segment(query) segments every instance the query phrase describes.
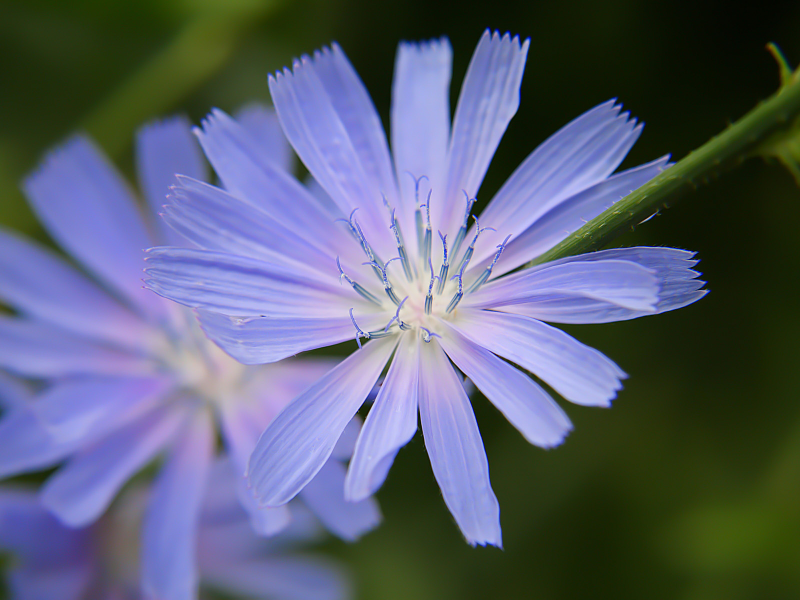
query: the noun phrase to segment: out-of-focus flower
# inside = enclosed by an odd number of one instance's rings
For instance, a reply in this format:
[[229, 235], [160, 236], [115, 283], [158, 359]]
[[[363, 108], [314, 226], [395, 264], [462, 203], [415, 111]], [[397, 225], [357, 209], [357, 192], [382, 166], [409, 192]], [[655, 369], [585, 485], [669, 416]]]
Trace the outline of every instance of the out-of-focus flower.
[[[53, 238], [90, 273], [88, 277], [55, 253], [0, 228], [0, 299], [19, 311], [16, 316], [0, 315], [0, 367], [38, 381], [40, 393], [26, 401], [13, 401], [0, 422], [0, 477], [65, 464], [43, 484], [42, 503], [69, 526], [84, 527], [99, 517], [128, 479], [164, 452], [166, 456], [152, 490], [143, 536], [142, 575], [145, 592], [162, 599], [189, 598], [196, 587], [195, 544], [197, 518], [207, 486], [207, 476], [220, 435], [238, 494], [258, 534], [271, 535], [286, 527], [291, 517], [287, 507], [268, 509], [258, 506], [244, 481], [245, 464], [262, 430], [289, 401], [329, 369], [333, 363], [319, 359], [292, 361], [266, 367], [244, 367], [206, 339], [191, 312], [142, 288], [143, 250], [157, 241], [188, 244], [161, 223], [156, 215], [176, 171], [203, 179], [207, 168], [187, 122], [180, 117], [146, 126], [137, 137], [137, 159], [140, 182], [149, 210], [143, 216], [127, 185], [87, 138], [75, 137], [51, 153], [23, 185], [32, 206]], [[381, 516], [372, 498], [355, 506], [344, 498], [345, 464], [351, 453], [360, 422], [353, 422], [350, 433], [305, 492], [302, 499], [333, 533], [351, 541], [377, 524]], [[242, 126], [259, 146], [263, 158], [286, 170], [289, 150], [272, 111], [254, 108], [240, 115]]]
[[[116, 503], [94, 524], [80, 528], [67, 527], [42, 506], [39, 495], [25, 489], [10, 487], [0, 488], [0, 551], [13, 553], [7, 579], [11, 600], [141, 600], [165, 597], [142, 592], [139, 579], [141, 523], [146, 503], [146, 488], [137, 485], [122, 493]], [[209, 469], [209, 492], [204, 499], [198, 521], [195, 554], [203, 587], [256, 599], [283, 600], [343, 600], [350, 597], [350, 584], [340, 568], [319, 558], [295, 553], [324, 533], [310, 513], [298, 506], [291, 524], [276, 536], [266, 539], [255, 534], [234, 492], [233, 472], [223, 460], [216, 460]], [[174, 596], [188, 599], [196, 596]]]
[[447, 40], [399, 45], [392, 94], [392, 157], [378, 116], [356, 73], [337, 44], [302, 59], [270, 79], [270, 89], [285, 135], [325, 193], [313, 197], [296, 181], [261, 158], [259, 150], [232, 119], [217, 110], [204, 122], [200, 142], [227, 191], [184, 177], [169, 199], [166, 220], [198, 245], [195, 249], [155, 248], [148, 253], [148, 286], [163, 296], [198, 309], [203, 328], [225, 351], [246, 364], [265, 363], [354, 338], [360, 348], [289, 404], [264, 432], [249, 462], [248, 477], [257, 495], [267, 506], [280, 506], [301, 491], [322, 467], [344, 429], [388, 363], [388, 371], [356, 445], [347, 476], [346, 494], [354, 502], [367, 497], [382, 484], [398, 450], [415, 434], [418, 409], [432, 467], [446, 503], [470, 544], [501, 544], [498, 503], [490, 485], [488, 463], [471, 405], [455, 368], [467, 376], [531, 443], [544, 447], [559, 445], [571, 428], [570, 420], [542, 387], [521, 369], [528, 370], [572, 403], [609, 407], [625, 375], [610, 359], [545, 323], [601, 323], [660, 313], [690, 304], [704, 295], [692, 253], [669, 248], [622, 248], [573, 257], [514, 272], [668, 166], [666, 158], [612, 175], [642, 130], [613, 100], [597, 106], [554, 134], [522, 163], [472, 224], [470, 212], [491, 158], [516, 108], [529, 42], [487, 31], [478, 45], [466, 74], [451, 127], [449, 112], [451, 50]]

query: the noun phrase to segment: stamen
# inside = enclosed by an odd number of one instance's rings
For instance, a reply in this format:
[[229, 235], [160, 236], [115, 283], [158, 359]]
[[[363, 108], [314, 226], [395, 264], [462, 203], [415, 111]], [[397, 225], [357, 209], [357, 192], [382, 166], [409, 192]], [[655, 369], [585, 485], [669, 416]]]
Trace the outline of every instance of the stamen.
[[456, 275], [455, 275], [450, 279], [458, 279], [458, 291], [451, 300], [447, 307], [446, 312], [448, 314], [454, 310], [462, 298], [463, 296], [463, 265], [462, 270]]
[[472, 256], [474, 252], [474, 248], [478, 238], [480, 234], [487, 230], [496, 231], [495, 229], [490, 227], [484, 228], [480, 228], [477, 216], [472, 216], [475, 220], [476, 224], [476, 233], [472, 241], [465, 252], [463, 256], [459, 265], [459, 270], [463, 270], [463, 267], [468, 263]]
[[400, 303], [399, 299], [395, 293], [387, 274], [386, 269], [391, 262], [395, 260], [401, 260], [401, 257], [394, 257], [385, 263], [385, 265], [381, 266], [377, 263], [373, 261], [368, 261], [361, 264], [366, 265], [370, 265], [381, 274], [385, 290], [390, 299], [397, 305]]
[[511, 234], [509, 234], [502, 243], [497, 246], [498, 250], [492, 262], [483, 272], [480, 276], [470, 287], [467, 291], [467, 294], [474, 292], [484, 283], [488, 280], [491, 275], [493, 267], [495, 266], [504, 250], [507, 243], [511, 236]]
[[430, 217], [430, 203], [432, 190], [430, 190], [427, 197], [426, 204], [422, 205], [419, 207], [425, 206], [426, 209], [427, 221], [425, 228], [422, 244], [422, 256], [423, 264], [429, 261], [431, 256], [432, 237], [432, 233]]
[[431, 277], [427, 294], [425, 300], [424, 310], [427, 315], [431, 314], [433, 298], [432, 292], [433, 288], [434, 281], [437, 277], [434, 272], [431, 259], [429, 257], [428, 261], [431, 273]]
[[351, 279], [348, 275], [345, 274], [340, 263], [340, 259], [337, 255], [336, 263], [340, 273], [339, 280], [340, 278], [340, 285], [343, 280], [348, 282], [356, 292], [366, 299], [382, 307], [382, 301], [359, 284]]
[[[391, 222], [390, 227], [393, 231], [395, 236], [399, 255], [403, 266], [404, 272], [408, 281], [412, 281], [414, 276], [411, 270], [411, 265], [408, 258], [403, 239], [402, 234], [396, 219], [396, 209], [391, 209]], [[384, 201], [388, 209], [389, 205], [384, 196]]]
[[441, 335], [435, 333], [424, 327], [419, 326], [419, 329], [423, 331], [423, 341], [426, 343], [430, 343], [433, 337], [441, 338]]
[[351, 321], [356, 330], [356, 339], [359, 349], [363, 348], [362, 347], [361, 338], [368, 340], [371, 338], [370, 334], [360, 329], [355, 320], [353, 313], [354, 308], [350, 308], [349, 311]]
[[466, 190], [462, 190], [466, 198], [466, 207], [462, 225], [459, 230], [454, 245], [453, 243], [452, 253], [455, 257], [457, 255], [461, 245], [466, 235], [468, 227], [468, 222], [471, 212], [473, 206], [476, 201], [476, 198], [470, 198]]
[[415, 214], [415, 219], [417, 238], [420, 257], [423, 253], [423, 226], [421, 208], [419, 197], [419, 190], [420, 184], [423, 179], [430, 181], [428, 177], [423, 175], [418, 178], [416, 178], [411, 172], [405, 171], [411, 177], [414, 182], [415, 188], [415, 201], [416, 205]]
[[438, 234], [442, 242], [443, 248], [443, 260], [439, 275], [439, 279], [436, 292], [437, 294], [441, 294], [443, 291], [447, 277], [449, 267], [447, 245], [446, 239], [447, 235], [442, 235], [441, 231], [437, 231]]
[[398, 322], [398, 325], [401, 330], [407, 330], [412, 328], [401, 320], [399, 316], [400, 311], [404, 304], [408, 298], [407, 295], [400, 303], [397, 308], [395, 315], [387, 324], [384, 330], [385, 333], [388, 333], [389, 328], [395, 320]]

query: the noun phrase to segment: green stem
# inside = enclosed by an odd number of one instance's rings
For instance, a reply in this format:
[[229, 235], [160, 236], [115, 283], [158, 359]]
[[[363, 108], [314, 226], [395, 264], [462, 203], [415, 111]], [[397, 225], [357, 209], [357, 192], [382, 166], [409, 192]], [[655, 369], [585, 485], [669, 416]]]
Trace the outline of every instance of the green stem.
[[236, 9], [202, 14], [185, 25], [163, 50], [131, 75], [79, 123], [79, 128], [88, 132], [112, 156], [120, 155], [130, 141], [130, 133], [146, 121], [171, 110], [191, 91], [209, 79], [227, 62], [244, 39], [251, 28], [282, 3], [278, 1], [238, 4]]
[[782, 150], [796, 139], [798, 123], [800, 119], [800, 78], [797, 71], [787, 78], [785, 63], [781, 63], [783, 85], [774, 95], [754, 108], [738, 121], [641, 187], [632, 192], [530, 263], [530, 266], [597, 249], [605, 245], [613, 238], [631, 229], [659, 211], [672, 205], [681, 195], [713, 177], [753, 156], [781, 156]]

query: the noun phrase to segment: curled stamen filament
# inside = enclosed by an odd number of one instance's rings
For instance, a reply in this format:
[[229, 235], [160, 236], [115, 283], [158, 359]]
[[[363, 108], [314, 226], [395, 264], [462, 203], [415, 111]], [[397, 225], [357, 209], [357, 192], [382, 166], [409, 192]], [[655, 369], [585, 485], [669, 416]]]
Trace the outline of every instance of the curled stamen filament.
[[340, 275], [339, 274], [340, 285], [343, 280], [350, 284], [357, 293], [366, 299], [380, 306], [382, 305], [381, 301], [369, 291], [345, 274], [340, 263], [340, 259], [337, 255], [336, 262]]
[[424, 327], [418, 327], [423, 333], [423, 341], [426, 343], [430, 343], [433, 337], [441, 338], [441, 335], [437, 334]]
[[462, 190], [466, 198], [466, 207], [462, 225], [459, 230], [454, 245], [453, 243], [452, 252], [454, 256], [456, 256], [465, 237], [467, 232], [469, 218], [473, 206], [476, 201], [476, 198], [470, 198], [466, 190]]
[[487, 230], [494, 231], [496, 230], [490, 227], [480, 228], [479, 222], [477, 217], [473, 216], [476, 223], [476, 234], [461, 259], [458, 269], [460, 271], [468, 264], [474, 252], [474, 248], [480, 234]]
[[377, 263], [373, 261], [368, 261], [361, 264], [365, 265], [369, 265], [378, 270], [382, 277], [385, 291], [394, 304], [399, 305], [400, 301], [393, 289], [392, 285], [388, 278], [387, 272], [387, 268], [390, 263], [395, 260], [401, 260], [401, 257], [394, 257], [381, 266]]
[[439, 236], [442, 242], [443, 248], [443, 261], [440, 270], [436, 293], [440, 295], [443, 291], [445, 283], [447, 280], [447, 276], [449, 267], [448, 258], [447, 244], [446, 240], [447, 236], [438, 231]]
[[421, 206], [425, 206], [426, 210], [427, 223], [426, 224], [422, 242], [422, 257], [423, 263], [428, 262], [431, 256], [432, 238], [432, 233], [430, 215], [430, 203], [432, 190], [430, 190], [427, 197], [426, 204]]
[[467, 291], [468, 294], [475, 291], [484, 283], [488, 280], [494, 267], [498, 261], [506, 246], [512, 234], [509, 234], [502, 243], [497, 246], [498, 250], [490, 265], [484, 270], [475, 282], [470, 287]]
[[370, 334], [361, 330], [357, 324], [353, 314], [353, 308], [349, 308], [349, 313], [352, 323], [356, 330], [356, 341], [360, 350], [362, 347], [361, 338], [368, 340], [371, 338]]
[[433, 297], [432, 293], [433, 289], [434, 281], [437, 277], [434, 272], [431, 259], [429, 257], [428, 261], [431, 273], [431, 277], [429, 285], [427, 294], [425, 300], [425, 307], [424, 305], [425, 314], [430, 315], [432, 309]]
[[447, 307], [446, 312], [448, 314], [453, 311], [463, 297], [463, 271], [464, 265], [459, 273], [453, 276], [451, 279], [458, 279], [458, 291], [451, 300]]
[[420, 182], [424, 179], [430, 181], [428, 177], [424, 175], [417, 178], [411, 173], [407, 171], [405, 172], [411, 177], [414, 182], [415, 190], [415, 202], [416, 206], [415, 213], [415, 219], [417, 238], [420, 256], [423, 254], [423, 226], [421, 208], [419, 197]]
[[399, 314], [404, 304], [408, 298], [407, 295], [400, 303], [398, 306], [394, 317], [389, 321], [384, 329], [384, 333], [388, 333], [389, 328], [390, 328], [394, 321], [398, 321], [398, 325], [401, 330], [407, 330], [411, 328], [411, 327], [401, 320]]
[[[396, 219], [396, 209], [391, 209], [391, 222], [390, 229], [392, 229], [394, 233], [399, 254], [407, 280], [410, 281], [413, 279], [413, 274], [411, 270], [411, 265], [408, 259], [407, 253], [405, 248], [403, 236]], [[388, 202], [385, 201], [387, 205], [388, 208]]]

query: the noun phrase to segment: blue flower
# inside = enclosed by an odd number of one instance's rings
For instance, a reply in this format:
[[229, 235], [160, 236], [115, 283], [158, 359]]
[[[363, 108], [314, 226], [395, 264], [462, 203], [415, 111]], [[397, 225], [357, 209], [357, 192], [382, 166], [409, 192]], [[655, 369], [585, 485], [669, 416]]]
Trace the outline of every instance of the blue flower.
[[[146, 489], [139, 484], [125, 490], [111, 509], [92, 525], [79, 528], [66, 527], [43, 507], [38, 496], [27, 489], [7, 486], [0, 488], [0, 551], [13, 553], [13, 560], [6, 575], [11, 600], [127, 600], [168, 597], [154, 590], [141, 589], [139, 579], [140, 562], [137, 550], [141, 536], [141, 523], [146, 503]], [[315, 557], [295, 553], [320, 537], [319, 525], [308, 512], [298, 507], [294, 521], [277, 536], [267, 539], [255, 535], [234, 493], [233, 471], [221, 459], [210, 466], [209, 479], [210, 493], [206, 495], [199, 515], [195, 551], [202, 584], [214, 589], [252, 598], [290, 598], [298, 600], [343, 600], [351, 596], [349, 581], [340, 567]], [[175, 594], [169, 597], [191, 598]]]
[[337, 44], [303, 58], [268, 80], [284, 133], [322, 190], [313, 196], [296, 181], [266, 161], [236, 123], [218, 110], [204, 122], [199, 141], [227, 191], [182, 176], [166, 212], [167, 221], [197, 244], [195, 249], [155, 248], [148, 253], [147, 285], [159, 294], [198, 309], [202, 327], [226, 352], [246, 364], [265, 363], [355, 338], [360, 348], [287, 406], [263, 433], [249, 462], [248, 478], [256, 494], [268, 506], [281, 506], [299, 493], [321, 468], [343, 430], [388, 364], [388, 371], [358, 439], [346, 480], [346, 496], [354, 502], [367, 497], [382, 484], [397, 452], [416, 433], [418, 409], [426, 446], [444, 499], [469, 543], [501, 545], [498, 503], [490, 484], [487, 457], [460, 373], [469, 378], [531, 443], [547, 448], [560, 444], [572, 427], [567, 416], [527, 370], [572, 403], [608, 407], [626, 375], [610, 359], [546, 323], [601, 323], [660, 313], [690, 304], [704, 295], [691, 252], [667, 248], [623, 248], [578, 256], [517, 270], [668, 166], [667, 157], [613, 175], [643, 128], [613, 101], [600, 104], [557, 132], [523, 161], [477, 219], [471, 215], [473, 203], [495, 150], [517, 107], [528, 42], [486, 31], [479, 43], [466, 74], [451, 127], [449, 112], [451, 49], [446, 39], [399, 46], [392, 91], [392, 156], [379, 118], [362, 83]]
[[[164, 455], [164, 463], [152, 488], [142, 545], [143, 585], [159, 598], [176, 600], [190, 597], [196, 584], [195, 559], [196, 524], [219, 434], [237, 492], [258, 533], [270, 536], [288, 525], [291, 515], [288, 506], [270, 510], [259, 506], [248, 489], [243, 472], [260, 433], [291, 398], [303, 391], [335, 363], [316, 359], [245, 368], [206, 339], [191, 312], [142, 288], [143, 250], [155, 243], [188, 244], [156, 217], [176, 170], [203, 180], [207, 167], [187, 121], [178, 117], [145, 127], [136, 140], [138, 171], [148, 210], [143, 215], [124, 181], [89, 140], [79, 135], [54, 151], [23, 185], [34, 210], [55, 240], [90, 273], [88, 278], [59, 255], [0, 228], [0, 299], [17, 310], [17, 316], [0, 315], [0, 367], [36, 380], [37, 394], [19, 401], [19, 385], [6, 394], [16, 398], [0, 420], [0, 478], [66, 463], [47, 479], [41, 493], [42, 503], [67, 525], [80, 528], [98, 519], [125, 483], [152, 460]], [[303, 493], [303, 500], [333, 533], [351, 541], [376, 525], [381, 517], [372, 498], [355, 505], [344, 499], [345, 460], [350, 456], [360, 424], [354, 421], [341, 445]], [[288, 150], [273, 112], [255, 108], [241, 114], [242, 127], [259, 145], [263, 158], [286, 170]]]

